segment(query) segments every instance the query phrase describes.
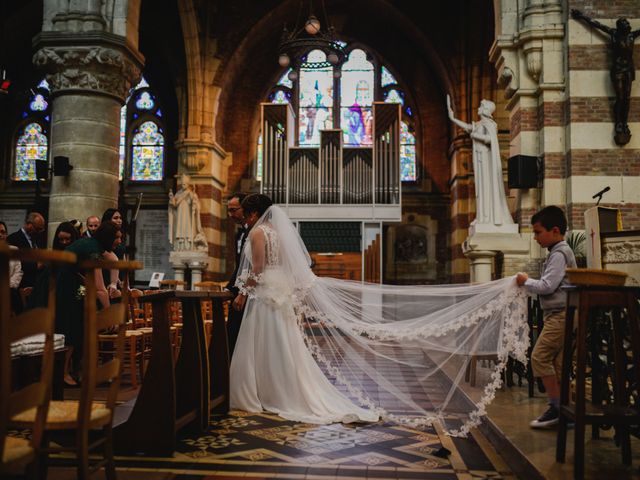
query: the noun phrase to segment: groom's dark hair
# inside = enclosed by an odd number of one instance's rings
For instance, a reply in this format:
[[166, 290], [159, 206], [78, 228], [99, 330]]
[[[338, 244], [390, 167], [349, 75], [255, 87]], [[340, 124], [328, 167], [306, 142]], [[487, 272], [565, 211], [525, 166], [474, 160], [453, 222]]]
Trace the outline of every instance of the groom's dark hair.
[[229, 201], [233, 199], [234, 198], [238, 198], [239, 203], [243, 204], [242, 203], [243, 201], [247, 196], [247, 194], [240, 192], [235, 192], [227, 197], [227, 201]]
[[241, 203], [245, 215], [249, 214], [253, 212], [257, 212], [259, 216], [262, 216], [266, 211], [273, 203], [271, 199], [267, 195], [261, 194], [252, 194], [243, 199]]

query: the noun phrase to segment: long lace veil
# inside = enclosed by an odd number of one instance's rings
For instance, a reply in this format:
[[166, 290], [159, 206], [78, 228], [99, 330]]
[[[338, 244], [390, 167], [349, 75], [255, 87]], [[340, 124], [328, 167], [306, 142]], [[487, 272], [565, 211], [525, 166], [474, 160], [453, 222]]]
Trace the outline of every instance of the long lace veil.
[[[237, 286], [251, 297], [257, 297], [283, 305], [291, 305], [306, 344], [325, 374], [354, 402], [377, 412], [383, 420], [418, 427], [440, 422], [449, 435], [466, 436], [471, 428], [479, 424], [488, 404], [502, 383], [501, 372], [510, 356], [525, 363], [529, 342], [527, 321], [526, 294], [517, 286], [513, 277], [478, 285], [398, 286], [366, 283], [315, 276], [310, 267], [310, 257], [294, 225], [279, 206], [271, 206], [251, 230], [264, 225], [276, 231], [276, 240], [269, 243], [266, 265], [254, 266], [247, 246], [241, 257]], [[283, 269], [287, 282], [269, 286], [267, 276], [261, 276], [264, 267]], [[464, 378], [481, 360], [486, 366], [475, 371], [475, 388], [468, 387]]]

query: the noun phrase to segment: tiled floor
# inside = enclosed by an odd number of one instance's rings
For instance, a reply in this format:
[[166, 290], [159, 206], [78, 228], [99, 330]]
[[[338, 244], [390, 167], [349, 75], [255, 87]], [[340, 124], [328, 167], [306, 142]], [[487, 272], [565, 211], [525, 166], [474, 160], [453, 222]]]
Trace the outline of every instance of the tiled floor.
[[[321, 426], [291, 422], [274, 415], [250, 415], [240, 411], [227, 416], [212, 417], [210, 429], [202, 435], [185, 434], [180, 437], [178, 450], [173, 458], [117, 457], [117, 466], [120, 479], [186, 479], [264, 478], [329, 480], [334, 479], [407, 479], [444, 480], [484, 478], [515, 478], [483, 436], [477, 433], [467, 439], [453, 439], [430, 427], [423, 431], [379, 423], [352, 425], [336, 424]], [[73, 479], [75, 474], [66, 459], [58, 458], [50, 471], [49, 480]], [[442, 446], [452, 453], [438, 456]]]

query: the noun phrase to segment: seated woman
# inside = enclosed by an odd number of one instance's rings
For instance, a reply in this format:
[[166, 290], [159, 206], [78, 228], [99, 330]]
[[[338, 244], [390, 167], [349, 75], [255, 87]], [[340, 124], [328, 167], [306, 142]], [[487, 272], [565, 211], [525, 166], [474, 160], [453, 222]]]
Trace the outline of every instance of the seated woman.
[[[70, 357], [76, 374], [79, 368], [82, 354], [84, 297], [85, 291], [84, 277], [78, 267], [74, 265], [60, 270], [57, 278], [56, 333], [61, 333], [65, 335], [65, 343], [70, 350]], [[103, 222], [93, 236], [79, 239], [69, 246], [66, 250], [76, 254], [79, 263], [85, 260], [98, 259], [113, 259], [113, 252], [121, 243], [121, 233], [118, 227], [112, 222]], [[99, 307], [108, 308], [110, 304], [109, 295], [104, 283], [102, 272], [96, 272], [95, 283]], [[68, 365], [65, 374], [65, 382], [72, 384], [76, 383], [71, 374], [71, 365]]]

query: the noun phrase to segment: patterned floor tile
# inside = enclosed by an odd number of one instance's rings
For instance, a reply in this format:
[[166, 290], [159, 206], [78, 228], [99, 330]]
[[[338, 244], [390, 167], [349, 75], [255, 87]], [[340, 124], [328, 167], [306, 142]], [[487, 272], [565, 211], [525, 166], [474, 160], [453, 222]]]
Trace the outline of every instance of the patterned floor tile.
[[[201, 435], [186, 434], [179, 437], [177, 450], [173, 458], [117, 457], [116, 461], [119, 472], [126, 472], [125, 479], [151, 478], [165, 480], [217, 480], [245, 478], [269, 478], [309, 480], [360, 479], [366, 478], [392, 479], [454, 480], [462, 473], [472, 478], [501, 478], [499, 473], [473, 438], [453, 441], [449, 436], [444, 438], [447, 448], [453, 448], [452, 457], [457, 459], [455, 469], [449, 458], [441, 458], [433, 454], [443, 445], [443, 439], [433, 427], [419, 430], [387, 424], [347, 425], [342, 424], [318, 425], [294, 423], [270, 414], [251, 415], [244, 412], [233, 412], [229, 415], [212, 417], [209, 430]], [[56, 480], [70, 478], [68, 468], [52, 468], [49, 479]], [[59, 467], [72, 465], [68, 459], [59, 458], [53, 460]], [[67, 470], [66, 476], [55, 473]]]

